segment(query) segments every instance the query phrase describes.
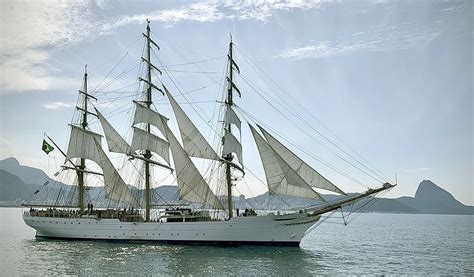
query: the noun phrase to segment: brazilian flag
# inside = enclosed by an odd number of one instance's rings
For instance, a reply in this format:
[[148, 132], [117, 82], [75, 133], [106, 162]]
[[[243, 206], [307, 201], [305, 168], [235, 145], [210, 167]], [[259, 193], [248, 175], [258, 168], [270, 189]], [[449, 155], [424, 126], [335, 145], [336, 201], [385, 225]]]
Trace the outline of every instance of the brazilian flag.
[[48, 143], [46, 140], [43, 140], [42, 146], [42, 150], [47, 154], [48, 154], [55, 149], [53, 148], [55, 147], [53, 147], [49, 144]]

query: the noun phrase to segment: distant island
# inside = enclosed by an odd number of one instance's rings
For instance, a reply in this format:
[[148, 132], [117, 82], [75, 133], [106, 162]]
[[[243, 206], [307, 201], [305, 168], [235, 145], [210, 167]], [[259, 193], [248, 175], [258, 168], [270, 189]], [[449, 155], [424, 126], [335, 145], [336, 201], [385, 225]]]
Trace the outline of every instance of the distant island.
[[[441, 214], [465, 214], [470, 215], [474, 214], [474, 206], [468, 206], [463, 204], [457, 200], [448, 192], [429, 180], [423, 180], [419, 185], [414, 197], [410, 197], [406, 196], [394, 199], [383, 198], [379, 198], [369, 207], [363, 212], [396, 213]], [[0, 206], [5, 207], [18, 207], [25, 203], [31, 203], [31, 197], [34, 192], [41, 189], [43, 185], [48, 181], [53, 182], [46, 173], [39, 169], [22, 165], [15, 158], [11, 157], [0, 161]], [[266, 207], [272, 210], [272, 196], [266, 193], [255, 197], [246, 199], [243, 195], [239, 197], [234, 197], [235, 207], [245, 208], [247, 202], [254, 208]], [[159, 195], [166, 196], [160, 201], [172, 202], [177, 201], [177, 187], [173, 186], [161, 186], [154, 189]], [[313, 200], [288, 196], [280, 196], [283, 200], [295, 202], [300, 206], [307, 206], [316, 204]], [[90, 190], [96, 190], [97, 200], [98, 203], [105, 203], [105, 196], [99, 191], [102, 189], [95, 187], [90, 187]], [[326, 200], [331, 201], [341, 196], [328, 194], [323, 196]], [[74, 188], [65, 184], [60, 183], [58, 189], [67, 190], [71, 190]], [[143, 193], [141, 190], [136, 193]]]

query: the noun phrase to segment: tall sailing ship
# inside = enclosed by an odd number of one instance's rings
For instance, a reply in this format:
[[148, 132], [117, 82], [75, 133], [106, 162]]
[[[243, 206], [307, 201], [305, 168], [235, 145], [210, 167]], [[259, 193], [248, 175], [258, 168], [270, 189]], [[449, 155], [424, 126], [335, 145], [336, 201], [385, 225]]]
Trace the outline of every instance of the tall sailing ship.
[[[133, 101], [134, 108], [131, 123], [132, 136], [131, 143], [127, 142], [96, 106], [91, 109], [92, 101], [98, 98], [88, 91], [88, 76], [86, 70], [77, 108], [81, 118], [70, 125], [71, 131], [67, 150], [63, 152], [51, 138], [47, 137], [65, 157], [65, 161], [57, 175], [67, 172], [74, 172], [77, 188], [73, 192], [69, 203], [59, 202], [59, 195], [55, 203], [25, 205], [31, 208], [23, 213], [25, 223], [35, 229], [37, 237], [61, 239], [85, 239], [174, 242], [179, 243], [223, 243], [242, 244], [299, 245], [304, 236], [313, 230], [324, 214], [340, 210], [396, 186], [382, 181], [380, 187], [349, 196], [310, 166], [262, 126], [249, 122], [248, 126], [255, 142], [264, 171], [269, 195], [276, 197], [293, 197], [314, 199], [317, 204], [306, 207], [289, 206], [279, 211], [256, 211], [251, 207], [240, 210], [234, 207], [233, 188], [245, 175], [241, 131], [244, 126], [234, 101], [235, 93], [240, 97], [241, 93], [234, 80], [234, 74], [240, 74], [240, 70], [234, 58], [233, 51], [234, 44], [231, 37], [227, 57], [226, 96], [221, 103], [224, 108], [218, 152], [207, 140], [181, 107], [167, 87], [152, 80], [154, 73], [162, 74], [161, 69], [152, 63], [151, 48], [160, 48], [152, 38], [148, 20], [145, 37], [145, 57], [141, 58], [147, 75], [139, 78], [145, 89], [141, 97]], [[159, 176], [153, 173], [156, 168], [174, 177], [178, 186], [178, 196], [176, 201], [164, 200], [162, 204], [157, 204], [152, 195]], [[126, 158], [122, 160], [136, 167], [138, 183], [129, 185], [110, 160], [111, 152]], [[170, 119], [153, 108], [153, 96], [155, 92], [168, 99], [178, 126], [180, 140], [170, 128]], [[98, 206], [87, 194], [92, 187], [88, 182], [97, 177], [103, 182], [107, 205]], [[196, 159], [209, 160], [212, 164], [206, 178], [195, 163]], [[327, 190], [343, 196], [328, 203], [315, 189]], [[91, 130], [89, 126], [91, 116], [99, 121], [104, 135]], [[213, 181], [219, 183], [225, 189], [219, 193], [208, 184]], [[109, 154], [102, 147], [103, 136], [107, 144]], [[43, 150], [49, 151], [53, 148], [45, 141]], [[137, 184], [144, 185], [142, 190]]]

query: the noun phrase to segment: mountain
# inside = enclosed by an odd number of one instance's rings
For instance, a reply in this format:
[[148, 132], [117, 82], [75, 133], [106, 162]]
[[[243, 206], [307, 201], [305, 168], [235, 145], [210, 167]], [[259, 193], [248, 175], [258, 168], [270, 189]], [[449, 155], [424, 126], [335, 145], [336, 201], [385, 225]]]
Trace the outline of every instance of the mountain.
[[[53, 203], [58, 192], [65, 194], [74, 193], [74, 187], [51, 180], [42, 170], [22, 165], [14, 158], [8, 158], [0, 161], [0, 206], [17, 206], [29, 200], [33, 192], [40, 190], [37, 196], [45, 195], [45, 200]], [[414, 197], [402, 197], [395, 199], [380, 198], [365, 207], [364, 212], [403, 213], [457, 214], [474, 214], [474, 207], [464, 205], [455, 199], [450, 193], [428, 180], [423, 180], [419, 185]], [[288, 196], [276, 196], [265, 193], [258, 196], [247, 199], [243, 196], [233, 196], [234, 207], [241, 209], [250, 208], [284, 209], [288, 207], [285, 203], [289, 203], [301, 207], [315, 205], [320, 203], [310, 199]], [[160, 186], [152, 190], [152, 202], [160, 204], [178, 203], [178, 191], [176, 186]], [[96, 207], [106, 206], [105, 194], [103, 188], [97, 187], [88, 187], [88, 193], [97, 205]], [[322, 197], [329, 202], [341, 197], [329, 194]], [[143, 197], [144, 191], [131, 187], [138, 197]], [[43, 183], [50, 180], [49, 189], [44, 189]], [[225, 207], [226, 197], [219, 197]], [[54, 182], [54, 188], [51, 187]]]
[[452, 195], [429, 180], [423, 180], [419, 185], [414, 197], [403, 197], [396, 199], [401, 203], [414, 208], [421, 213], [444, 214], [474, 214], [474, 207], [465, 205], [455, 199]]
[[0, 169], [0, 201], [12, 201], [28, 199], [35, 190], [33, 186], [25, 184], [19, 177], [4, 170]]
[[39, 185], [50, 179], [47, 174], [42, 171], [42, 170], [27, 166], [20, 165], [17, 159], [13, 157], [11, 157], [0, 161], [0, 169], [1, 169], [17, 176], [26, 184], [34, 184]]

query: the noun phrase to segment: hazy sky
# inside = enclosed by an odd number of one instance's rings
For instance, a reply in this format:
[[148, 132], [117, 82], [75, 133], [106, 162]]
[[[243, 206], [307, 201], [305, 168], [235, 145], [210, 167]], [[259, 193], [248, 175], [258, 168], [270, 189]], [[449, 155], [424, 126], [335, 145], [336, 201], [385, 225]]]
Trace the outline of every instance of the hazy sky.
[[[40, 149], [44, 131], [65, 148], [69, 133], [67, 124], [71, 122], [85, 64], [89, 67], [90, 85], [99, 99], [98, 105], [120, 132], [126, 133], [129, 103], [138, 88], [137, 79], [144, 40], [141, 34], [145, 29], [145, 18], [151, 19], [154, 39], [162, 46], [157, 55], [170, 69], [182, 92], [191, 91], [188, 99], [197, 102], [195, 110], [187, 105], [182, 105], [206, 136], [212, 133], [204, 122], [215, 118], [216, 95], [222, 92], [223, 73], [230, 32], [236, 45], [235, 58], [242, 72], [236, 79], [243, 97], [236, 100], [237, 105], [306, 150], [372, 187], [379, 184], [341, 159], [352, 160], [305, 124], [308, 124], [348, 151], [320, 122], [392, 180], [397, 172], [399, 186], [390, 192], [389, 197], [413, 195], [420, 181], [430, 179], [451, 193], [465, 204], [474, 204], [473, 137], [473, 1], [339, 1], [335, 2], [317, 1], [264, 2], [260, 1], [133, 1], [1, 1], [0, 72], [0, 158], [15, 156], [24, 164], [42, 168], [52, 174], [55, 170], [52, 165], [64, 160], [56, 150], [48, 158]], [[362, 187], [294, 147], [289, 147], [345, 191], [362, 191]], [[261, 166], [247, 127], [243, 134], [245, 165], [263, 178]], [[156, 93], [157, 109], [171, 117], [170, 109], [163, 97]], [[254, 195], [265, 191], [249, 176], [247, 186], [236, 189], [248, 195], [246, 188], [254, 186]], [[163, 75], [162, 80], [175, 94], [181, 93], [168, 78]], [[285, 92], [270, 82], [262, 72], [271, 77]], [[112, 102], [122, 91], [126, 99]], [[274, 104], [275, 110], [260, 95]], [[90, 126], [99, 132], [97, 123]], [[178, 102], [183, 103], [185, 98], [177, 97]], [[182, 63], [199, 62], [188, 66]]]

